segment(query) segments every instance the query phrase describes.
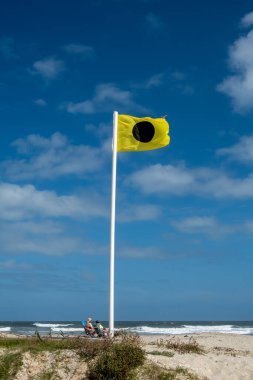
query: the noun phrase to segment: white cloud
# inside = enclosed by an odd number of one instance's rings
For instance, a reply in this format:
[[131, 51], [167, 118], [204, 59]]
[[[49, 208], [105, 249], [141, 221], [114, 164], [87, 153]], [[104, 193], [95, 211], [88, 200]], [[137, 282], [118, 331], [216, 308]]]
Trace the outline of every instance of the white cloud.
[[24, 270], [32, 268], [30, 264], [20, 264], [15, 261], [16, 260], [11, 259], [10, 260], [2, 261], [0, 263], [0, 269], [9, 270]]
[[[96, 243], [88, 240], [85, 236], [72, 235], [67, 226], [61, 223], [55, 223], [47, 221], [42, 222], [37, 220], [32, 222], [28, 221], [5, 223], [7, 222], [0, 222], [0, 238], [1, 252], [6, 255], [35, 254], [54, 256], [60, 256], [72, 254], [91, 255], [105, 255], [108, 251], [108, 247]], [[3, 267], [7, 268], [7, 266], [10, 268], [15, 266], [15, 262], [9, 260], [2, 263]]]
[[191, 96], [195, 93], [195, 89], [188, 81], [188, 79], [185, 73], [179, 71], [175, 71], [170, 73], [161, 73], [155, 74], [150, 77], [142, 82], [131, 84], [132, 88], [137, 89], [145, 89], [147, 90], [164, 85], [169, 86], [174, 92], [175, 90], [183, 95], [187, 96]]
[[163, 82], [164, 77], [164, 73], [159, 73], [153, 75], [146, 80], [142, 82], [137, 83], [133, 83], [131, 86], [136, 89], [150, 89], [161, 86]]
[[110, 141], [111, 141], [112, 131], [112, 122], [110, 123], [106, 123], [102, 122], [96, 125], [91, 123], [85, 125], [85, 129], [86, 131], [91, 133], [100, 138], [106, 138], [110, 137]]
[[181, 232], [191, 234], [203, 234], [208, 235], [213, 238], [220, 238], [231, 234], [236, 235], [245, 235], [252, 236], [253, 230], [253, 221], [251, 220], [242, 221], [237, 224], [226, 224], [222, 223], [215, 218], [211, 216], [192, 216], [177, 221], [173, 220], [171, 224], [174, 228]]
[[171, 165], [165, 165], [158, 164], [145, 168], [134, 173], [128, 178], [127, 182], [139, 188], [143, 192], [148, 194], [155, 193], [165, 193], [184, 194], [188, 192], [192, 187], [194, 185], [195, 179], [191, 172], [188, 171], [184, 166], [180, 167], [176, 167]]
[[[7, 222], [0, 221], [0, 237], [1, 253], [7, 257], [27, 254], [53, 256], [80, 255], [105, 256], [109, 251], [109, 246], [106, 244], [101, 244], [96, 241], [90, 241], [84, 234], [81, 236], [71, 234], [67, 226], [60, 222], [37, 221]], [[117, 248], [119, 256], [131, 259], [167, 259], [169, 253], [156, 247], [136, 247], [125, 244]], [[17, 263], [13, 258], [0, 261], [0, 269], [18, 269], [20, 270], [33, 269], [31, 265], [21, 264]], [[87, 271], [82, 274], [87, 280], [91, 280], [95, 278]]]
[[119, 256], [123, 257], [127, 259], [148, 260], [146, 259], [155, 260], [178, 259], [180, 259], [191, 256], [195, 256], [200, 254], [200, 252], [195, 250], [186, 250], [184, 244], [184, 248], [176, 248], [178, 249], [173, 248], [169, 245], [166, 246], [166, 248], [161, 248], [153, 246], [133, 246], [126, 243], [120, 246], [117, 251], [118, 251]]
[[60, 133], [54, 133], [51, 137], [45, 138], [39, 135], [30, 135], [25, 139], [19, 139], [13, 142], [13, 146], [17, 148], [18, 153], [25, 156], [19, 159], [3, 161], [0, 166], [7, 178], [16, 179], [48, 178], [53, 179], [63, 176], [70, 175], [83, 176], [101, 169], [105, 163], [106, 153], [103, 149], [93, 148], [83, 145], [73, 145], [68, 141], [67, 137]]
[[164, 27], [164, 25], [160, 17], [157, 15], [151, 12], [146, 15], [146, 24], [149, 29], [151, 29], [155, 31], [159, 31], [163, 29]]
[[164, 74], [162, 73], [158, 73], [160, 74], [156, 74], [150, 77], [147, 81], [145, 85], [146, 88], [148, 89], [153, 87], [157, 87], [161, 85]]
[[84, 219], [92, 217], [108, 217], [108, 212], [105, 203], [94, 194], [86, 194], [86, 196], [66, 195], [59, 195], [53, 191], [44, 190], [44, 191], [37, 190], [33, 185], [26, 185], [22, 186], [6, 183], [0, 183], [0, 219], [9, 221], [26, 220], [30, 220], [34, 218], [52, 218], [67, 217], [75, 219]]
[[247, 163], [252, 163], [253, 161], [253, 137], [252, 135], [250, 136], [242, 136], [237, 144], [234, 145], [230, 147], [224, 148], [217, 150], [217, 155], [222, 156], [226, 156], [230, 159], [232, 160], [241, 161]]
[[[40, 221], [36, 219], [36, 221], [19, 221], [8, 222], [0, 221], [0, 242], [2, 255], [15, 255], [32, 254], [52, 256], [79, 255], [106, 256], [110, 250], [108, 245], [89, 240], [83, 232], [81, 236], [73, 233], [69, 230], [68, 225], [61, 222], [44, 221]], [[125, 244], [118, 247], [118, 252], [120, 256], [132, 259], [163, 259], [168, 257], [168, 253], [156, 247], [136, 247]], [[0, 262], [0, 269], [26, 269], [25, 265], [17, 264], [15, 260], [11, 259], [7, 259], [4, 261]]]
[[231, 98], [233, 107], [235, 111], [242, 114], [253, 110], [253, 29], [247, 35], [237, 39], [229, 49], [229, 57], [228, 61], [230, 68], [233, 73], [222, 81], [217, 87], [217, 90], [227, 95]]
[[129, 111], [132, 110], [138, 112], [147, 112], [146, 108], [139, 105], [134, 102], [132, 93], [126, 90], [122, 90], [113, 83], [109, 83], [96, 86], [95, 93], [94, 97], [90, 100], [86, 100], [78, 103], [69, 102], [61, 106], [65, 109], [70, 113], [75, 114], [81, 113], [82, 114], [92, 114], [98, 112], [112, 112], [113, 109], [118, 109], [119, 112]]
[[184, 73], [180, 71], [175, 71], [171, 73], [171, 77], [176, 81], [182, 81], [186, 80], [186, 76], [185, 73]]
[[16, 147], [18, 152], [19, 153], [23, 154], [27, 154], [31, 153], [36, 149], [56, 149], [65, 148], [68, 143], [68, 140], [66, 136], [58, 132], [53, 133], [50, 138], [46, 138], [42, 136], [35, 134], [30, 135], [29, 134], [27, 138], [20, 138], [16, 140], [12, 143], [12, 146]]
[[[212, 236], [213, 238], [217, 238], [228, 234], [236, 232], [238, 230], [238, 226], [228, 225], [224, 225], [220, 223], [214, 217], [204, 216], [193, 216], [177, 221], [171, 221], [171, 225], [179, 231], [181, 232], [188, 233], [206, 234]], [[239, 230], [242, 227], [240, 226]]]
[[92, 58], [95, 56], [95, 52], [93, 48], [90, 46], [80, 44], [72, 43], [64, 46], [63, 45], [63, 50], [69, 54], [73, 55], [77, 55], [83, 58]]
[[[109, 211], [107, 199], [91, 191], [86, 191], [79, 195], [58, 195], [55, 191], [41, 190], [36, 189], [33, 185], [19, 185], [7, 183], [0, 183], [0, 220], [14, 221], [18, 221], [40, 219], [58, 219], [64, 217], [80, 220], [85, 220], [96, 217], [105, 218], [109, 218]], [[145, 221], [157, 219], [161, 214], [160, 207], [148, 204], [140, 205], [132, 203], [131, 206], [123, 204], [120, 205], [117, 218], [119, 222]]]
[[250, 233], [252, 236], [253, 232], [253, 221], [251, 220], [246, 222], [245, 222], [243, 226], [243, 231], [246, 232]]
[[54, 57], [50, 57], [42, 60], [37, 61], [33, 64], [33, 68], [32, 72], [33, 74], [37, 74], [41, 76], [45, 79], [55, 79], [61, 72], [65, 70], [65, 66], [63, 61], [55, 58]]
[[[65, 105], [67, 112], [74, 114], [82, 113], [83, 114], [91, 114], [95, 113], [95, 108], [93, 103], [95, 103], [96, 102], [91, 100], [87, 100], [85, 101], [76, 103], [70, 102]], [[64, 106], [63, 107], [64, 109]]]
[[253, 198], [253, 172], [248, 176], [244, 178], [234, 178], [227, 175], [225, 173], [213, 172], [210, 177], [205, 178], [205, 183], [201, 183], [201, 178], [199, 178], [199, 182], [197, 187], [197, 191], [201, 194], [217, 198], [231, 198], [238, 199]]
[[124, 246], [120, 247], [119, 250], [119, 255], [126, 258], [133, 259], [156, 259], [154, 260], [160, 259], [164, 259], [168, 258], [168, 254], [164, 251], [158, 248], [152, 247], [141, 247], [143, 248], [124, 245]]
[[171, 223], [174, 226], [179, 230], [183, 232], [197, 232], [202, 231], [204, 232], [209, 231], [210, 227], [212, 230], [214, 227], [217, 228], [217, 224], [216, 220], [212, 217], [207, 217], [203, 216], [199, 217], [200, 216], [196, 216], [187, 218], [184, 219], [179, 221], [175, 221]]
[[145, 221], [157, 219], [161, 214], [161, 209], [157, 206], [152, 205], [148, 204], [144, 205], [135, 205], [137, 204], [127, 205], [121, 204], [120, 211], [119, 209], [117, 220], [120, 222], [122, 222]]
[[253, 12], [249, 12], [251, 13], [247, 13], [241, 20], [241, 27], [246, 28], [247, 28], [253, 25]]
[[34, 101], [34, 105], [35, 104], [40, 107], [44, 107], [48, 104], [47, 103], [45, 100], [41, 99], [37, 99]]
[[193, 87], [193, 86], [190, 85], [186, 83], [178, 83], [176, 86], [176, 87], [180, 92], [183, 95], [187, 96], [191, 96], [193, 95], [195, 91]]
[[253, 198], [253, 173], [243, 178], [234, 178], [228, 175], [224, 172], [207, 168], [189, 169], [184, 166], [161, 165], [157, 165], [149, 166], [130, 175], [126, 180], [127, 184], [136, 188], [146, 194], [161, 194], [181, 196], [182, 195], [194, 195], [217, 198], [232, 198], [236, 199]]

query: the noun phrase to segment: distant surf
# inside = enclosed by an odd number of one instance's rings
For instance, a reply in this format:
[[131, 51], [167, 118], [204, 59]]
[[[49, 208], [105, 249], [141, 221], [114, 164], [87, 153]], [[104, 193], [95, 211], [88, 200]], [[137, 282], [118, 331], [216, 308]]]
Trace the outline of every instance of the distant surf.
[[10, 332], [11, 331], [11, 327], [0, 327], [0, 332]]
[[197, 326], [189, 325], [182, 325], [182, 326], [166, 328], [164, 327], [152, 327], [146, 326], [130, 327], [123, 328], [123, 330], [133, 333], [137, 333], [141, 335], [147, 335], [151, 334], [158, 335], [172, 335], [184, 334], [207, 333], [223, 333], [246, 334], [253, 334], [253, 327], [251, 328], [239, 327], [231, 325], [206, 326], [202, 325], [195, 325]]
[[[131, 333], [142, 335], [170, 335], [206, 333], [219, 333], [253, 335], [253, 321], [236, 321], [206, 322], [198, 321], [194, 322], [190, 321], [121, 321], [115, 321], [115, 331], [122, 330]], [[81, 324], [81, 321], [42, 321], [20, 322], [7, 321], [3, 322], [0, 322], [0, 333], [9, 333], [29, 336], [30, 335], [34, 335], [37, 331], [41, 335], [56, 334], [73, 335], [78, 336], [83, 334], [84, 330]], [[108, 321], [102, 321], [102, 324], [106, 327], [108, 327]]]
[[34, 323], [33, 325], [37, 327], [48, 328], [54, 328], [63, 327], [70, 326], [74, 325], [71, 323], [67, 324], [63, 324], [47, 323]]

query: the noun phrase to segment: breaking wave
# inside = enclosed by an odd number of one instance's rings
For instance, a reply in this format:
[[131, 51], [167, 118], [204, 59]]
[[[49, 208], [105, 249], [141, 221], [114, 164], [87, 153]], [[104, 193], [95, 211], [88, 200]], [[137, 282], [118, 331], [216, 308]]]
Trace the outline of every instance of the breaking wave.
[[123, 328], [122, 330], [145, 335], [148, 334], [167, 335], [165, 334], [172, 335], [183, 334], [206, 333], [223, 333], [246, 334], [253, 334], [253, 328], [247, 327], [240, 327], [232, 325], [182, 325], [177, 327], [168, 327], [170, 328], [162, 327], [156, 327], [142, 326], [127, 328]]

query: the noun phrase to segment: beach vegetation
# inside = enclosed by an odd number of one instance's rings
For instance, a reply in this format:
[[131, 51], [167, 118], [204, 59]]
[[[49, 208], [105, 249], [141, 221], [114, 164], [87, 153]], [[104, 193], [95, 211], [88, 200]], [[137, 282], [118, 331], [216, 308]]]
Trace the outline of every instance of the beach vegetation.
[[157, 344], [158, 347], [162, 347], [176, 351], [182, 354], [189, 353], [203, 354], [204, 350], [192, 336], [188, 341], [183, 341], [179, 339], [172, 337], [174, 338], [166, 339], [168, 340], [162, 339], [158, 340], [156, 344]]
[[192, 373], [185, 368], [179, 366], [174, 369], [168, 369], [165, 373], [164, 371], [160, 373], [157, 380], [175, 380], [179, 379], [190, 380], [199, 380], [199, 377], [195, 374]]
[[149, 380], [200, 380], [200, 378], [195, 374], [190, 372], [188, 369], [178, 366], [174, 368], [165, 369], [154, 363], [148, 362], [146, 362], [144, 366], [141, 369], [138, 375], [137, 379], [140, 380], [144, 380], [142, 379]]
[[163, 356], [172, 357], [174, 356], [174, 352], [168, 351], [151, 351], [147, 353], [152, 355], [156, 355], [160, 356], [159, 355]]
[[123, 342], [121, 343], [141, 347], [141, 342], [139, 336], [122, 334], [120, 337], [101, 339], [89, 339], [85, 337], [63, 338], [38, 337], [33, 337], [11, 338], [12, 339], [1, 337], [0, 340], [0, 348], [11, 350], [18, 350], [22, 352], [38, 353], [47, 351], [52, 352], [60, 350], [74, 350], [81, 358], [88, 359], [92, 359], [102, 352], [110, 350], [112, 345], [118, 342]]
[[135, 336], [123, 336], [120, 341], [114, 341], [114, 344], [109, 344], [106, 350], [102, 351], [97, 357], [88, 364], [88, 369], [87, 378], [90, 380], [121, 380], [123, 379], [128, 380], [135, 379], [136, 375], [135, 371], [138, 367], [142, 366], [145, 360], [145, 352], [141, 346], [140, 342], [139, 337]]
[[11, 353], [8, 352], [0, 356], [0, 379], [9, 380], [13, 380], [22, 365], [22, 356], [19, 352]]
[[18, 349], [20, 351], [24, 352], [28, 351], [32, 353], [37, 353], [45, 351], [49, 351], [50, 352], [58, 350], [71, 349], [77, 349], [80, 344], [80, 340], [76, 338], [72, 339], [55, 339], [47, 338], [29, 337], [23, 338], [14, 338], [10, 339], [6, 338], [0, 338], [0, 347], [12, 350]]
[[[20, 338], [0, 338], [0, 347], [9, 352], [15, 352], [21, 359], [24, 352], [28, 352], [34, 355], [38, 355], [44, 352], [55, 352], [55, 354], [63, 350], [72, 350], [82, 359], [88, 363], [88, 375], [87, 379], [92, 380], [107, 379], [120, 380], [122, 379], [129, 380], [134, 378], [134, 370], [143, 364], [145, 359], [145, 355], [140, 338], [136, 335], [130, 335], [122, 334], [115, 338], [100, 339], [72, 338], [67, 338], [63, 339], [37, 336]], [[9, 380], [5, 373], [14, 373], [14, 362], [18, 370], [17, 360], [12, 356], [1, 355], [3, 376], [0, 375], [0, 379]], [[28, 380], [53, 380], [55, 375], [51, 368], [51, 371], [43, 372]], [[13, 379], [12, 374], [10, 379]]]
[[[102, 339], [72, 338], [66, 338], [62, 339], [49, 337], [43, 337], [5, 338], [0, 338], [0, 348], [3, 348], [3, 353], [0, 357], [0, 379], [9, 380], [13, 380], [16, 374], [22, 366], [22, 357], [23, 353], [28, 352], [34, 355], [38, 355], [44, 352], [53, 352], [57, 355], [64, 350], [71, 350], [75, 352], [80, 360], [84, 360], [87, 364], [87, 371], [83, 374], [87, 380], [159, 380], [199, 380], [197, 375], [190, 373], [187, 369], [180, 367], [169, 369], [162, 368], [146, 359], [146, 354], [139, 336], [133, 335], [122, 334], [113, 338]], [[160, 347], [181, 352], [199, 352], [194, 341], [186, 342], [177, 342], [174, 340], [161, 340], [158, 342]], [[49, 369], [33, 376], [28, 380], [53, 380], [56, 375], [55, 368], [51, 367]], [[147, 352], [152, 355], [159, 355], [171, 357], [176, 353], [170, 351], [159, 350]]]

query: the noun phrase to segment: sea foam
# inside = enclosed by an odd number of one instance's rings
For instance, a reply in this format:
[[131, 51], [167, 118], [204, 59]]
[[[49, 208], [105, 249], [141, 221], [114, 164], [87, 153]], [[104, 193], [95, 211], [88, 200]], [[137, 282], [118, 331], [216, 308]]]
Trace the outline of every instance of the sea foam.
[[52, 328], [52, 331], [55, 332], [83, 332], [84, 330], [84, 328], [65, 328], [56, 327]]
[[52, 328], [63, 327], [72, 326], [72, 324], [60, 324], [44, 323], [34, 323], [33, 325], [37, 327], [44, 328]]
[[0, 327], [0, 332], [7, 332], [11, 331], [11, 327]]
[[164, 335], [168, 334], [169, 335], [185, 334], [204, 333], [223, 333], [246, 334], [253, 334], [253, 328], [248, 327], [248, 328], [233, 326], [235, 325], [212, 325], [214, 326], [208, 325], [181, 325], [183, 326], [168, 328], [157, 327], [141, 326], [121, 329], [127, 331], [134, 333], [143, 334], [154, 334], [160, 335], [158, 334]]

